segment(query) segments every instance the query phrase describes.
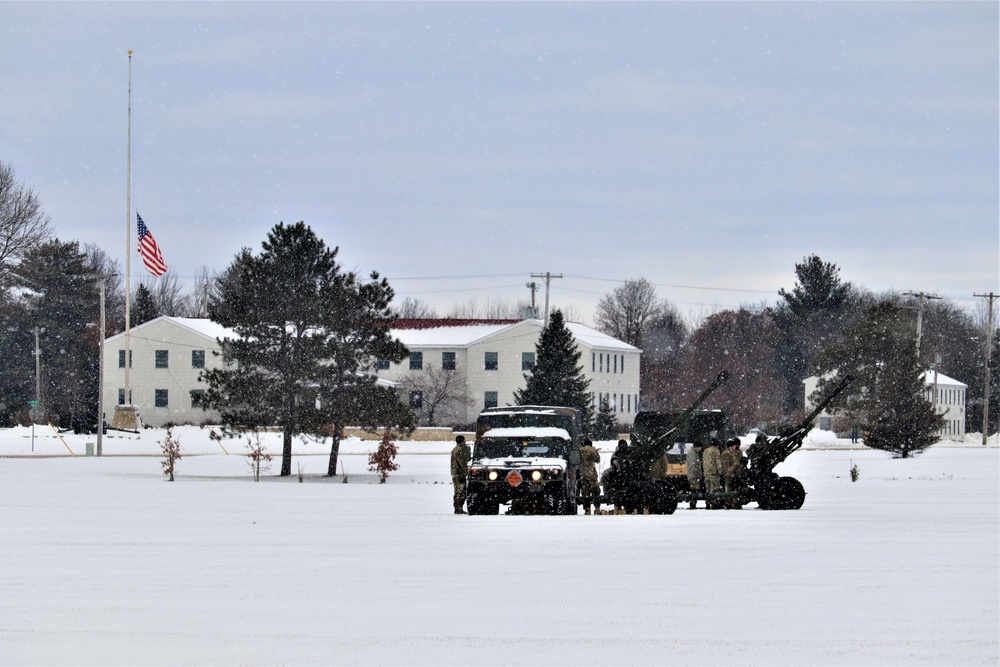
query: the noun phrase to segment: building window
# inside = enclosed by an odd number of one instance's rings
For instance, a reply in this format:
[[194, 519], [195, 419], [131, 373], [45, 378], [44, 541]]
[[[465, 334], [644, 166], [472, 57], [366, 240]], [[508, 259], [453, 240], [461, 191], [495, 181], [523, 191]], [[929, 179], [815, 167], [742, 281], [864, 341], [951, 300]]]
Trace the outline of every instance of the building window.
[[620, 365], [621, 371], [624, 375], [625, 369], [625, 355], [621, 355], [621, 363]]
[[618, 372], [618, 355], [614, 355], [614, 371], [613, 371], [616, 375]]
[[125, 403], [125, 389], [123, 388], [119, 388], [118, 391], [118, 404], [120, 405], [124, 405]]
[[597, 371], [596, 370], [596, 353], [592, 353], [592, 373]]
[[205, 369], [205, 350], [192, 350], [191, 354], [191, 358], [192, 368]]
[[413, 409], [418, 410], [422, 408], [422, 391], [411, 391], [409, 394], [409, 407]]
[[160, 408], [164, 408], [168, 407], [168, 389], [154, 389], [154, 403], [155, 407]]
[[203, 408], [205, 404], [205, 390], [191, 390], [191, 408]]
[[522, 360], [521, 371], [530, 371], [534, 368], [535, 364], [535, 352], [522, 352]]
[[[118, 368], [125, 368], [125, 350], [119, 350], [118, 361]], [[131, 369], [132, 365], [131, 363], [132, 357], [132, 352], [133, 351], [129, 350], [129, 366]]]
[[441, 367], [444, 370], [456, 370], [456, 352], [442, 352], [442, 356]]
[[498, 392], [494, 391], [486, 391], [484, 394], [484, 409], [487, 408], [498, 407]]
[[388, 370], [390, 367], [390, 361], [387, 359], [376, 359], [376, 370]]
[[604, 372], [604, 356], [602, 352], [600, 355], [599, 353], [599, 372]]
[[485, 370], [489, 371], [493, 371], [498, 370], [498, 352], [485, 352], [485, 362], [484, 366]]
[[422, 370], [423, 356], [422, 352], [411, 352], [409, 358], [409, 366], [410, 370]]
[[155, 368], [162, 369], [168, 368], [168, 350], [156, 350], [154, 354], [155, 354]]

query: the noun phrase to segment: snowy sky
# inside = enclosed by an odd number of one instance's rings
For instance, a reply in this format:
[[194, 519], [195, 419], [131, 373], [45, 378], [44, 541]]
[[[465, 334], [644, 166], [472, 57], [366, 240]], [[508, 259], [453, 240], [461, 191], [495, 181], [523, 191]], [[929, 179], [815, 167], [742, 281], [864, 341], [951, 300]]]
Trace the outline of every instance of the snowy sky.
[[777, 289], [794, 285], [794, 264], [813, 252], [841, 266], [843, 278], [871, 289], [935, 292], [972, 307], [974, 292], [1000, 291], [998, 193], [998, 4], [964, 3], [20, 3], [0, 2], [0, 159], [13, 165], [20, 180], [36, 189], [61, 238], [97, 243], [123, 262], [125, 253], [128, 55], [133, 55], [132, 200], [183, 283], [205, 267], [221, 271], [242, 246], [255, 251], [275, 222], [305, 220], [331, 245], [339, 245], [344, 268], [387, 275], [400, 297], [422, 298], [443, 311], [455, 302], [528, 299], [530, 274], [552, 272], [552, 306], [570, 306], [587, 323], [599, 298], [627, 278], [646, 277], [682, 309], [707, 314], [716, 308], [775, 300]]

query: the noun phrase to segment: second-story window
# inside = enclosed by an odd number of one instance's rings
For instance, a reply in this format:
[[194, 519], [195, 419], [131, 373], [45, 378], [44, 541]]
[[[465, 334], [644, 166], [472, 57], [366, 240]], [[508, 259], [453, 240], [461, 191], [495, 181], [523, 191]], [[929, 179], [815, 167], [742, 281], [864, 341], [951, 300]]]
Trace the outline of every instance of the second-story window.
[[484, 363], [484, 369], [488, 371], [493, 371], [498, 370], [498, 352], [485, 352]]
[[529, 371], [533, 369], [535, 365], [535, 352], [522, 352], [522, 371]]
[[191, 354], [192, 368], [196, 368], [201, 369], [205, 368], [205, 350], [192, 350]]
[[442, 353], [442, 357], [441, 368], [444, 370], [456, 370], [456, 353], [454, 352], [446, 351]]
[[423, 360], [423, 356], [422, 352], [411, 352], [409, 359], [409, 366], [410, 370], [422, 370]]
[[155, 350], [155, 368], [162, 369], [168, 368], [168, 350]]

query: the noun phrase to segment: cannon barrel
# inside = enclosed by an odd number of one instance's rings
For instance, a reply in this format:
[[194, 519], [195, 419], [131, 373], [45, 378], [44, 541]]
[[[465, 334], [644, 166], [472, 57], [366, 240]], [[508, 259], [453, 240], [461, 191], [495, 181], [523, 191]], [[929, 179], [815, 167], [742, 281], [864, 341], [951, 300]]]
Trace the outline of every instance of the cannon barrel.
[[709, 396], [725, 382], [729, 376], [728, 372], [723, 370], [716, 377], [695, 400], [692, 404], [679, 414], [660, 432], [646, 440], [634, 443], [629, 455], [637, 462], [651, 463], [663, 455], [672, 443], [668, 438], [681, 428], [688, 419], [693, 415]]
[[792, 453], [801, 447], [816, 417], [841, 393], [854, 381], [854, 376], [847, 374], [830, 393], [825, 396], [803, 420], [799, 423], [797, 427], [787, 434], [777, 437], [766, 443], [754, 443], [747, 451], [750, 472], [752, 476], [758, 477], [772, 473], [775, 466], [782, 462]]

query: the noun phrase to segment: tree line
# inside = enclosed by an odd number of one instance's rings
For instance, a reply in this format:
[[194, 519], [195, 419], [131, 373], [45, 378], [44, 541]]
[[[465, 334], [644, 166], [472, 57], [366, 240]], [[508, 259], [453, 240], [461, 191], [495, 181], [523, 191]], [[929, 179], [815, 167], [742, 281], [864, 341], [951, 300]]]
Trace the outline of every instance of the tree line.
[[[670, 302], [657, 298], [655, 288], [646, 278], [631, 279], [599, 300], [596, 317], [598, 329], [644, 350], [640, 381], [644, 409], [673, 409], [687, 404], [724, 367], [732, 377], [713, 397], [740, 428], [758, 427], [772, 434], [797, 421], [804, 409], [804, 378], [821, 375], [820, 394], [846, 372], [857, 376], [857, 388], [834, 403], [837, 431], [862, 430], [870, 446], [894, 433], [900, 451], [926, 446], [928, 440], [904, 433], [915, 428], [926, 435], [941, 427], [926, 400], [918, 375], [929, 368], [967, 384], [966, 418], [969, 431], [979, 430], [983, 411], [984, 345], [992, 345], [994, 361], [1000, 344], [1000, 327], [987, 334], [985, 322], [948, 301], [892, 292], [875, 293], [842, 280], [838, 266], [812, 254], [794, 266], [796, 284], [790, 291], [780, 290], [777, 304], [738, 307], [714, 313], [695, 327], [689, 326]], [[996, 363], [990, 363], [991, 396], [999, 399], [1000, 379]], [[997, 430], [1000, 400], [991, 400], [989, 431]], [[918, 314], [920, 323], [920, 349], [916, 345]]]

